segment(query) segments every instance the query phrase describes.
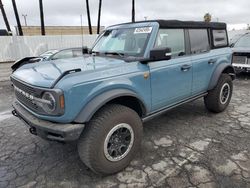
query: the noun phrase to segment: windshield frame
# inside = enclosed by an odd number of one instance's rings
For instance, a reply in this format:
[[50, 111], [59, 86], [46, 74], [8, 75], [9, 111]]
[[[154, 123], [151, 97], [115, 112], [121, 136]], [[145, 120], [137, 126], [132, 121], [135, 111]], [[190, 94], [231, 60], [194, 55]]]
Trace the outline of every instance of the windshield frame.
[[[121, 58], [133, 57], [138, 57], [140, 58], [147, 57], [149, 53], [149, 49], [151, 49], [153, 45], [151, 42], [155, 40], [152, 40], [155, 36], [159, 27], [159, 24], [156, 22], [148, 22], [146, 23], [134, 23], [122, 24], [109, 27], [102, 32], [97, 38], [97, 39], [92, 47], [92, 51], [100, 41], [105, 33], [107, 31], [123, 29], [131, 29], [148, 27], [152, 27], [152, 31], [149, 34], [146, 40], [143, 48], [141, 52], [137, 55], [133, 55], [127, 54], [125, 52], [125, 56]], [[94, 55], [106, 56], [107, 54], [100, 52], [102, 53], [97, 53]], [[116, 50], [118, 51], [113, 51], [111, 52], [115, 52], [123, 54], [123, 53], [124, 52]], [[119, 58], [120, 58], [122, 57], [118, 55], [118, 54], [114, 56], [116, 56]], [[106, 51], [109, 52], [111, 51]]]

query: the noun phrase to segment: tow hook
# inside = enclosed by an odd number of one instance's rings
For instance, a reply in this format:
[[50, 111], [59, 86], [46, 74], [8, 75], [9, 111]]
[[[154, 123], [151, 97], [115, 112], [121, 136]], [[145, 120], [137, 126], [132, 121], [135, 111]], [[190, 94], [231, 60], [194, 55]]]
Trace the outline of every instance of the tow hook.
[[31, 134], [37, 135], [36, 129], [33, 127], [32, 126], [29, 130]]
[[16, 110], [13, 110], [12, 112], [13, 116], [14, 116], [18, 117], [18, 113], [17, 115]]

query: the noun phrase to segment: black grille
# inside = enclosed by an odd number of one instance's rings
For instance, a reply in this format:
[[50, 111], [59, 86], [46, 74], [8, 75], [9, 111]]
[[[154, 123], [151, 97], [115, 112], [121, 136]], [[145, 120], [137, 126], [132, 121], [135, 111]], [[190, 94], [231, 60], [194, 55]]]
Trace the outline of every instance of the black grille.
[[18, 100], [19, 101], [28, 107], [36, 111], [38, 110], [38, 106], [33, 102], [32, 101], [32, 100], [26, 97], [20, 93], [16, 91], [15, 92], [16, 97]]
[[33, 95], [36, 93], [35, 89], [30, 86], [24, 84], [14, 79], [12, 79], [13, 85], [15, 85], [17, 87], [30, 94], [34, 94]]
[[[20, 102], [27, 107], [33, 111], [38, 113], [43, 114], [43, 112], [44, 112], [40, 106], [39, 106], [33, 101], [28, 97], [27, 97], [23, 94], [15, 89], [15, 95], [18, 101]], [[35, 97], [41, 98], [41, 91], [37, 89], [23, 83], [12, 78], [11, 80], [12, 80], [13, 85], [26, 93]]]

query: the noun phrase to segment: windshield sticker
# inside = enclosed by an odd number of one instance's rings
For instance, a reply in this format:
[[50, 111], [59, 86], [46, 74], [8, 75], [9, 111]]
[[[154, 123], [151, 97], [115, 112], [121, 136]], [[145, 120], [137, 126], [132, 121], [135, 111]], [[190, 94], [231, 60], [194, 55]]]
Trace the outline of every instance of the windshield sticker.
[[152, 27], [145, 27], [141, 28], [136, 28], [134, 32], [134, 34], [148, 33], [151, 33], [152, 29]]

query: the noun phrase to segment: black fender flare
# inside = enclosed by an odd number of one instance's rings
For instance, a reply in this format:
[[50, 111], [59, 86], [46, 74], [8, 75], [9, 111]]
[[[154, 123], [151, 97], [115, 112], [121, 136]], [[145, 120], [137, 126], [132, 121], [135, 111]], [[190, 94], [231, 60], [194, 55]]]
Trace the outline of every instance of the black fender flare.
[[236, 76], [235, 71], [232, 65], [227, 63], [221, 63], [223, 64], [219, 64], [216, 68], [211, 78], [208, 88], [208, 90], [212, 90], [217, 84], [220, 77], [223, 72], [225, 72], [225, 70], [227, 70], [226, 73], [228, 73], [232, 78], [234, 80]]
[[99, 95], [98, 95], [89, 101], [82, 109], [78, 114], [74, 121], [74, 122], [78, 123], [82, 123], [89, 122], [93, 115], [108, 102], [119, 97], [133, 97], [137, 99], [141, 104], [145, 111], [146, 114], [146, 110], [147, 111], [145, 103], [140, 99], [136, 93], [130, 90], [126, 89], [112, 89], [114, 90], [107, 91]]

